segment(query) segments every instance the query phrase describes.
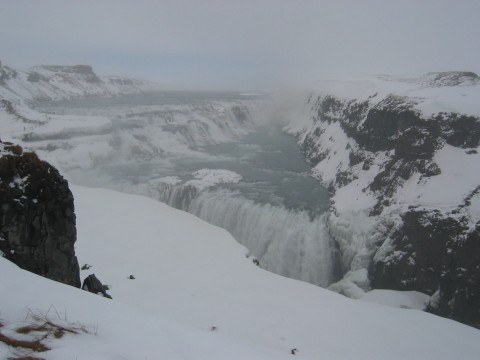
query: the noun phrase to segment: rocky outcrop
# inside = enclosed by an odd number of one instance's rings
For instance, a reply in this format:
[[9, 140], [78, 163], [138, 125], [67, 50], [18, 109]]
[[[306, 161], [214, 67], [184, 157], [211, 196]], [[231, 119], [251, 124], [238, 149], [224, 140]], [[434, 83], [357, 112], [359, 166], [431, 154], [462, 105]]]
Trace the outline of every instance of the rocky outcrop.
[[332, 191], [332, 205], [329, 227], [342, 252], [345, 270], [356, 271], [363, 268], [368, 269], [371, 287], [401, 290], [414, 290], [433, 295], [428, 311], [480, 327], [480, 182], [477, 171], [480, 160], [477, 153], [480, 142], [480, 108], [477, 104], [480, 80], [476, 74], [468, 72], [448, 72], [444, 73], [431, 73], [416, 79], [377, 78], [359, 81], [331, 83], [309, 97], [310, 119], [300, 126], [293, 122], [287, 130], [298, 137], [300, 148], [315, 166], [313, 173]]
[[89, 292], [108, 298], [111, 299], [113, 298], [106, 292], [110, 289], [107, 285], [103, 285], [99, 279], [94, 275], [96, 274], [92, 274], [87, 277], [84, 280], [82, 285], [82, 289]]
[[80, 288], [79, 266], [74, 251], [74, 244], [76, 240], [76, 230], [73, 197], [67, 182], [54, 167], [39, 159], [35, 153], [24, 152], [20, 146], [7, 143], [0, 143], [0, 250], [4, 256], [22, 268], [56, 281], [71, 285]]

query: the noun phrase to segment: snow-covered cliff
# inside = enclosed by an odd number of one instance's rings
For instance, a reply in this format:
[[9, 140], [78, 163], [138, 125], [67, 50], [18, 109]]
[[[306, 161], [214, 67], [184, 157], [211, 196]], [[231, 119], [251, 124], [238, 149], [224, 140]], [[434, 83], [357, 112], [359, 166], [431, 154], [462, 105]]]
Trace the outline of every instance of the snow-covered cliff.
[[37, 66], [25, 71], [15, 70], [7, 66], [2, 66], [0, 62], [0, 97], [12, 100], [32, 102], [46, 100], [56, 100], [70, 98], [86, 97], [95, 95], [106, 96], [137, 92], [144, 90], [153, 84], [146, 81], [115, 76], [101, 77], [96, 75], [91, 66], [87, 65], [63, 66]]
[[476, 74], [465, 72], [447, 72], [443, 73], [431, 73], [419, 78], [398, 78], [383, 76], [354, 80], [320, 82], [303, 105], [301, 116], [297, 113], [286, 128], [288, 132], [297, 136], [299, 145], [307, 158], [314, 164], [313, 175], [333, 192], [332, 205], [328, 221], [330, 232], [341, 248], [346, 277], [330, 288], [357, 298], [369, 286], [368, 279], [373, 287], [420, 291], [434, 295], [430, 304], [431, 310], [478, 326], [480, 322], [480, 189], [480, 155], [478, 151], [480, 139], [480, 79]]

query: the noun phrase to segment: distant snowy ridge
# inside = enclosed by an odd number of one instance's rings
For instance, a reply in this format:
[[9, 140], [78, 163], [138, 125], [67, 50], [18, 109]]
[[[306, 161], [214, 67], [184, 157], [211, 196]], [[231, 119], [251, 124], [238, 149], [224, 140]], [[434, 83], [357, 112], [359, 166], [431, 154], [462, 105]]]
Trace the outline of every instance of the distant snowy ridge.
[[0, 97], [10, 100], [33, 102], [48, 100], [55, 100], [84, 97], [93, 96], [111, 96], [115, 95], [139, 92], [153, 86], [153, 83], [142, 80], [132, 79], [124, 77], [112, 76], [101, 77], [95, 74], [91, 66], [87, 65], [63, 66], [36, 66], [28, 70], [15, 70], [7, 66], [0, 65]]
[[[297, 136], [299, 144], [306, 157], [314, 164], [313, 175], [333, 191], [332, 206], [328, 221], [330, 233], [338, 243], [343, 257], [343, 265], [347, 273], [345, 279], [332, 287], [340, 292], [360, 295], [368, 286], [369, 278], [373, 287], [420, 291], [435, 296], [430, 305], [432, 311], [473, 324], [480, 325], [480, 256], [477, 250], [480, 233], [480, 156], [479, 152], [480, 132], [480, 82], [477, 75], [469, 72], [448, 72], [444, 73], [431, 73], [419, 78], [400, 78], [381, 76], [351, 80], [319, 82], [303, 103], [295, 105], [296, 111], [291, 113], [286, 131]], [[369, 268], [368, 279], [355, 273]]]
[[465, 71], [449, 71], [447, 72], [431, 72], [419, 77], [405, 77], [382, 75], [377, 76], [383, 80], [409, 83], [419, 85], [423, 87], [428, 87], [459, 86], [468, 86], [480, 84], [480, 78], [476, 73]]

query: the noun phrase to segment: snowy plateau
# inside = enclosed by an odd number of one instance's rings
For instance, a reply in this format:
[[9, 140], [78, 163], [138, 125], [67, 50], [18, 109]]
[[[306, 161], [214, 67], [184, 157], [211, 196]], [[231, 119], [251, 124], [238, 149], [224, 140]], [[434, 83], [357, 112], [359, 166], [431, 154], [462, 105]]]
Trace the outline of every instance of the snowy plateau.
[[[478, 224], [480, 213], [480, 170], [479, 147], [480, 82], [474, 73], [429, 74], [419, 78], [374, 77], [341, 81], [324, 81], [308, 91], [280, 92], [267, 98], [221, 99], [217, 101], [137, 106], [135, 112], [114, 100], [120, 96], [153, 90], [152, 83], [115, 77], [101, 78], [88, 66], [42, 66], [23, 72], [0, 66], [0, 138], [32, 150], [59, 169], [69, 181], [74, 197], [78, 238], [74, 249], [81, 265], [88, 263], [92, 268], [80, 271], [82, 279], [94, 272], [109, 288], [113, 301], [27, 272], [0, 257], [0, 358], [93, 359], [279, 359], [295, 357], [311, 359], [475, 359], [480, 352], [480, 334], [478, 329], [421, 311], [428, 305], [442, 315], [478, 326], [478, 318], [467, 321], [458, 311], [461, 304], [477, 317], [478, 305], [462, 302], [466, 298], [479, 299]], [[280, 276], [255, 265], [256, 250], [238, 243], [227, 231], [154, 199], [174, 204], [179, 198], [187, 208], [198, 198], [203, 201], [193, 205], [200, 215], [215, 195], [221, 201], [214, 206], [227, 217], [226, 206], [241, 200], [221, 197], [225, 190], [215, 193], [217, 186], [242, 187], [246, 177], [238, 171], [201, 166], [180, 174], [165, 172], [146, 177], [144, 182], [111, 179], [117, 172], [138, 162], [172, 170], [177, 159], [200, 159], [195, 164], [204, 164], [208, 147], [232, 143], [275, 121], [296, 138], [301, 151], [313, 166], [312, 175], [331, 192], [330, 204], [313, 227], [310, 213], [298, 211], [293, 219], [289, 210], [247, 200], [238, 207], [252, 212], [257, 219], [278, 219], [290, 228], [289, 217], [329, 238], [330, 243], [317, 247], [309, 237], [293, 249], [269, 242], [259, 264], [284, 275], [327, 285], [333, 292], [309, 283]], [[46, 111], [45, 100], [94, 99], [99, 96], [112, 98], [114, 112], [102, 108]], [[434, 250], [436, 261], [428, 264], [428, 251], [411, 235], [431, 232], [439, 237], [442, 247]], [[286, 248], [285, 260], [296, 269], [286, 275], [282, 267], [271, 260]], [[42, 343], [45, 351], [36, 353], [5, 339]], [[323, 254], [325, 263], [314, 269], [308, 253]], [[334, 267], [336, 275], [318, 279], [318, 272]], [[390, 120], [393, 126], [379, 126], [381, 116]], [[13, 187], [24, 186], [28, 179], [18, 178]], [[449, 253], [454, 262], [443, 259]]]

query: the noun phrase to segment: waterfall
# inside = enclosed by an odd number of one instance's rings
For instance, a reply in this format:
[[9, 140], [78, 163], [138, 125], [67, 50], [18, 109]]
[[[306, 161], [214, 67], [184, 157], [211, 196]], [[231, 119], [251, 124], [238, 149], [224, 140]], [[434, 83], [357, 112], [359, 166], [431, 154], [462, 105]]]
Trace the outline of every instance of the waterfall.
[[259, 261], [261, 267], [269, 271], [288, 277], [325, 287], [337, 279], [339, 275], [338, 266], [338, 251], [326, 228], [327, 212], [312, 219], [311, 215], [306, 211], [293, 211], [281, 206], [275, 206], [268, 204], [261, 204], [245, 198], [240, 193], [225, 189], [217, 189], [200, 191], [192, 186], [165, 184], [157, 183], [154, 188], [150, 187], [148, 195], [179, 209], [189, 212], [210, 223], [228, 230], [238, 242], [245, 246]]

